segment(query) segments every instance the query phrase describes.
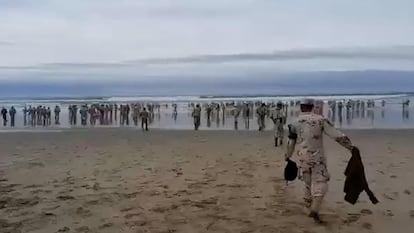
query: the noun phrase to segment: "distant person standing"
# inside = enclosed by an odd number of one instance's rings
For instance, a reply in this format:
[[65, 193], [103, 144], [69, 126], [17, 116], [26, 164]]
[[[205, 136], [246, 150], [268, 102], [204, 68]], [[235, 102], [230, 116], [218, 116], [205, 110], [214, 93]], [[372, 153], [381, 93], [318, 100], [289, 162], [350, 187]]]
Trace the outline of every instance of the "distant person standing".
[[138, 119], [140, 114], [140, 110], [138, 104], [134, 104], [133, 107], [133, 117], [132, 115], [133, 121], [135, 126], [138, 126]]
[[192, 113], [192, 116], [194, 120], [194, 126], [195, 130], [198, 130], [201, 122], [201, 111], [202, 111], [200, 106], [201, 105], [197, 104]]
[[116, 104], [114, 104], [114, 119], [116, 123], [117, 121], [118, 116], [117, 118], [118, 115], [118, 105]]
[[8, 113], [7, 109], [3, 107], [1, 111], [1, 112], [3, 119], [3, 126], [7, 126], [7, 113]]
[[238, 119], [240, 115], [241, 111], [237, 106], [234, 110], [234, 126], [235, 130], [238, 130]]
[[47, 119], [47, 125], [50, 126], [51, 124], [51, 110], [49, 106], [46, 111]]
[[28, 125], [27, 124], [27, 118], [28, 110], [26, 106], [25, 106], [23, 110], [22, 109], [23, 113], [24, 119], [23, 117], [24, 122], [24, 126]]
[[55, 124], [58, 125], [60, 124], [60, 114], [61, 110], [59, 106], [57, 105], [56, 105], [54, 110], [55, 116]]
[[29, 107], [28, 111], [30, 124], [33, 127], [35, 127], [36, 123], [36, 115], [35, 108], [30, 106]]
[[125, 107], [125, 111], [126, 125], [129, 126], [129, 122], [130, 112], [130, 107], [128, 103]]
[[246, 103], [244, 109], [244, 114], [245, 128], [248, 129], [249, 129], [250, 123], [250, 108], [249, 104]]
[[141, 120], [141, 124], [142, 130], [148, 131], [148, 126], [149, 112], [145, 109], [147, 108], [143, 108], [143, 110], [140, 114]]
[[73, 121], [74, 125], [77, 125], [77, 115], [78, 109], [77, 105], [73, 105], [72, 109], [73, 107], [73, 115], [72, 113], [73, 117]]
[[265, 122], [266, 110], [266, 106], [263, 102], [262, 104], [256, 111], [258, 118], [259, 131], [263, 131], [265, 128]]
[[9, 113], [11, 121], [11, 127], [14, 127], [15, 125], [15, 120], [16, 110], [13, 105], [9, 111]]
[[113, 121], [113, 112], [114, 108], [113, 104], [110, 104], [109, 107], [110, 120], [109, 118], [110, 122], [108, 123], [112, 125]]
[[45, 106], [43, 106], [43, 108], [41, 110], [43, 122], [43, 126], [46, 127], [47, 125], [47, 110]]
[[88, 109], [87, 105], [83, 105], [80, 109], [81, 123], [82, 126], [86, 126], [87, 125], [87, 121]]
[[283, 106], [284, 105], [280, 102], [278, 102], [276, 108], [276, 109], [272, 114], [270, 118], [271, 118], [274, 124], [274, 139], [275, 147], [279, 147], [278, 146], [283, 144], [284, 134], [284, 125], [286, 121], [285, 119], [286, 117], [282, 108]]

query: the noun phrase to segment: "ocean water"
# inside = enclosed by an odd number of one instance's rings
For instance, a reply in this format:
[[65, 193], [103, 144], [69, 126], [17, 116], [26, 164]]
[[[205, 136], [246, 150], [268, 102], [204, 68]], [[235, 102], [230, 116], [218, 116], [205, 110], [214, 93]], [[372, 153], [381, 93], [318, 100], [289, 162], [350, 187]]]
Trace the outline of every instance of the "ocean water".
[[[193, 120], [191, 116], [192, 107], [188, 107], [190, 103], [209, 103], [234, 102], [240, 104], [246, 102], [264, 102], [268, 103], [280, 101], [287, 102], [300, 100], [304, 98], [313, 98], [325, 101], [324, 111], [324, 115], [334, 121], [336, 126], [340, 128], [360, 129], [372, 128], [376, 129], [393, 128], [414, 128], [414, 108], [410, 106], [406, 108], [402, 108], [402, 102], [408, 99], [414, 102], [414, 96], [410, 94], [383, 94], [379, 95], [322, 95], [300, 96], [188, 96], [129, 96], [60, 98], [37, 98], [0, 99], [0, 106], [8, 109], [12, 106], [16, 107], [17, 112], [15, 129], [21, 129], [30, 130], [33, 128], [24, 125], [23, 107], [43, 105], [52, 109], [52, 125], [46, 128], [46, 129], [69, 128], [80, 128], [80, 117], [78, 113], [78, 126], [72, 126], [69, 124], [68, 111], [68, 106], [72, 104], [83, 105], [81, 104], [104, 103], [122, 104], [125, 103], [156, 103], [161, 105], [160, 111], [155, 111], [154, 117], [150, 123], [150, 128], [165, 129], [193, 129]], [[225, 113], [220, 112], [219, 114], [213, 113], [209, 122], [205, 114], [203, 113], [200, 130], [235, 130], [235, 120], [231, 109], [227, 109]], [[345, 107], [341, 115], [337, 112], [334, 117], [327, 104], [329, 100], [345, 101], [345, 100], [374, 100], [376, 104], [374, 108], [366, 108], [365, 111], [354, 112], [347, 112]], [[258, 130], [257, 117], [252, 115], [249, 119], [244, 119], [240, 116], [238, 119], [237, 130]], [[56, 105], [60, 106], [62, 111], [60, 115], [61, 125], [54, 125], [53, 109]], [[290, 107], [288, 110], [288, 122], [294, 121], [298, 114], [298, 107]], [[113, 120], [113, 124], [103, 126], [97, 125], [93, 127], [134, 127], [131, 117], [129, 126], [120, 126], [119, 117], [117, 117], [118, 121]], [[273, 123], [268, 118], [266, 124], [268, 130], [273, 129]], [[178, 105], [176, 118], [173, 112], [173, 107], [170, 105], [174, 103]], [[4, 127], [1, 123], [0, 130], [10, 130], [10, 126]], [[36, 130], [45, 129], [44, 126], [36, 126]], [[385, 107], [381, 106], [382, 99], [386, 101]], [[246, 127], [248, 122], [249, 127]]]

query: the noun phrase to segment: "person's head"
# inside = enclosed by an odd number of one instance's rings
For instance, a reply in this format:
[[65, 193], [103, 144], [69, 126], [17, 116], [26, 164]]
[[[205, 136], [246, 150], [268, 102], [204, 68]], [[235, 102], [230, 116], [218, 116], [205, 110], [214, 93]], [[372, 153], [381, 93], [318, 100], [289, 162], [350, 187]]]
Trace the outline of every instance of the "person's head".
[[264, 103], [263, 102], [261, 106], [264, 107], [267, 105]]
[[198, 104], [195, 106], [198, 108], [201, 106]]
[[281, 109], [283, 105], [282, 102], [278, 102], [276, 106], [278, 109]]
[[314, 100], [312, 99], [306, 99], [302, 101], [300, 105], [301, 112], [312, 112], [314, 108]]
[[143, 111], [146, 111], [146, 108], [143, 108]]

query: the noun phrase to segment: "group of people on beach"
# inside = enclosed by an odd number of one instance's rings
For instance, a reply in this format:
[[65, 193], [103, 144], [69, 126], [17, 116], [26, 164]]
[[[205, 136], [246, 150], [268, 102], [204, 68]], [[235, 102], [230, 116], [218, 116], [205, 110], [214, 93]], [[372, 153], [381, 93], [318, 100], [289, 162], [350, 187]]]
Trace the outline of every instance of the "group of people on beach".
[[[154, 110], [158, 109], [159, 112], [160, 106], [158, 105], [154, 105], [150, 104], [146, 105], [139, 103], [134, 104], [122, 104], [118, 106], [117, 104], [106, 105], [102, 104], [92, 104], [90, 107], [86, 104], [81, 106], [79, 110], [79, 114], [81, 119], [81, 126], [88, 126], [88, 118], [90, 126], [94, 126], [98, 124], [103, 126], [108, 125], [112, 125], [117, 122], [119, 116], [119, 124], [122, 126], [126, 125], [130, 125], [130, 120], [132, 117], [133, 125], [138, 126], [139, 119], [141, 119], [141, 125], [142, 129], [148, 131], [148, 127], [149, 123], [153, 120], [154, 116]], [[68, 107], [69, 113], [69, 119], [70, 125], [75, 126], [77, 125], [78, 109], [77, 105], [71, 105]]]
[[8, 115], [9, 113], [10, 117], [10, 126], [13, 127], [15, 126], [15, 123], [16, 109], [12, 106], [9, 111], [5, 108], [3, 107], [1, 111], [2, 118], [3, 122], [3, 126], [7, 126], [8, 120], [7, 114]]
[[[373, 100], [369, 100], [365, 101], [361, 100], [357, 100], [339, 101], [332, 100], [328, 102], [328, 117], [332, 122], [336, 122], [338, 120], [340, 124], [342, 124], [344, 115], [348, 122], [355, 118], [365, 118], [367, 113], [367, 117], [373, 119], [374, 117], [374, 110], [376, 107], [376, 102]], [[410, 100], [406, 100], [401, 103], [402, 109], [403, 119], [407, 119], [409, 116], [409, 112], [408, 108], [410, 104]], [[380, 103], [381, 115], [384, 119], [385, 111], [386, 101], [382, 100]]]
[[[199, 130], [202, 124], [202, 120], [206, 120], [207, 128], [211, 127], [212, 122], [216, 122], [218, 128], [222, 119], [223, 126], [228, 118], [234, 119], [234, 129], [239, 131], [240, 127], [239, 121], [241, 117], [245, 129], [250, 129], [252, 118], [257, 118], [258, 131], [262, 131], [266, 129], [266, 122], [272, 121], [275, 138], [275, 146], [284, 143], [277, 139], [283, 137], [283, 129], [290, 118], [294, 118], [298, 117], [298, 109], [301, 101], [277, 102], [264, 103], [259, 102], [235, 102], [205, 103], [201, 104], [189, 103], [188, 108], [192, 116], [195, 130]], [[94, 104], [84, 104], [78, 105], [72, 104], [68, 106], [68, 122], [70, 126], [94, 126], [98, 125], [105, 126], [111, 126], [115, 125], [126, 126], [132, 125], [137, 126], [141, 125], [144, 130], [147, 130], [149, 125], [153, 122], [156, 116], [160, 117], [160, 108], [169, 108], [169, 105], [138, 103], [108, 104], [96, 103]], [[359, 100], [348, 100], [338, 101], [330, 100], [327, 105], [328, 109], [326, 113], [329, 119], [333, 122], [337, 122], [338, 118], [341, 125], [344, 116], [350, 124], [351, 120], [355, 118], [365, 118], [365, 113], [370, 117], [375, 117], [373, 112], [376, 105], [376, 101], [372, 100], [363, 101]], [[58, 104], [52, 109], [48, 106], [40, 105], [24, 107], [23, 112], [23, 125], [32, 127], [41, 126], [46, 127], [52, 125], [52, 118], [54, 114], [54, 125], [61, 125], [61, 108]], [[16, 127], [16, 110], [13, 106], [8, 109], [3, 107], [1, 112], [4, 126]], [[410, 103], [408, 99], [402, 103], [403, 113], [403, 118], [407, 119], [409, 114], [408, 107]], [[176, 103], [170, 105], [172, 108], [172, 117], [176, 122], [178, 114], [178, 107]], [[383, 100], [380, 104], [382, 108], [382, 116], [384, 116], [386, 102]]]

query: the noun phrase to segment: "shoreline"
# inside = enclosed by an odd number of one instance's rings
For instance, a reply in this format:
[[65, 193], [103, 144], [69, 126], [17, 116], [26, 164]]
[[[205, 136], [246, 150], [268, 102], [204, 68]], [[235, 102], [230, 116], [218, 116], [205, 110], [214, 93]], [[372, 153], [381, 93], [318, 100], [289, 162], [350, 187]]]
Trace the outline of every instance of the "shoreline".
[[[55, 132], [59, 132], [63, 133], [68, 132], [74, 132], [113, 131], [132, 131], [143, 132], [142, 128], [130, 127], [108, 126], [104, 126], [102, 127], [90, 127], [84, 128], [80, 127], [70, 128], [61, 128], [57, 127], [55, 128], [51, 127], [47, 128], [10, 128], [6, 129], [4, 128], [0, 128], [0, 133], [32, 133]], [[267, 129], [261, 132], [257, 130], [248, 130], [242, 129], [238, 130], [230, 129], [225, 129], [221, 128], [217, 129], [206, 129], [195, 131], [194, 129], [178, 128], [149, 128], [149, 131], [143, 133], [151, 134], [149, 133], [154, 132], [191, 132], [203, 134], [204, 133], [235, 133], [233, 134], [242, 133], [249, 133], [257, 135], [258, 134], [265, 134], [263, 135], [272, 134], [273, 136], [273, 129]], [[414, 131], [414, 127], [412, 128], [403, 127], [399, 128], [361, 128], [337, 128], [344, 132], [393, 132], [397, 131], [402, 132], [407, 132]]]

